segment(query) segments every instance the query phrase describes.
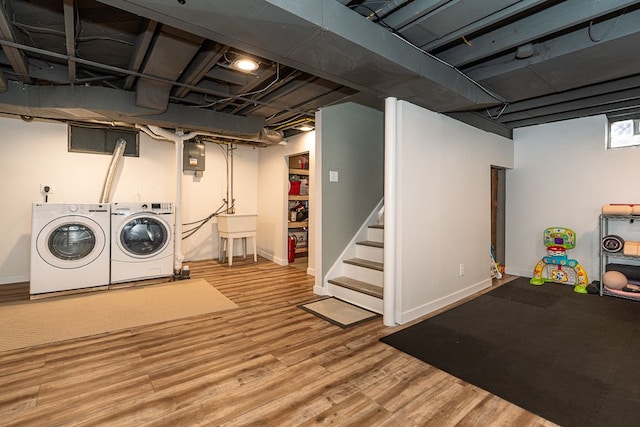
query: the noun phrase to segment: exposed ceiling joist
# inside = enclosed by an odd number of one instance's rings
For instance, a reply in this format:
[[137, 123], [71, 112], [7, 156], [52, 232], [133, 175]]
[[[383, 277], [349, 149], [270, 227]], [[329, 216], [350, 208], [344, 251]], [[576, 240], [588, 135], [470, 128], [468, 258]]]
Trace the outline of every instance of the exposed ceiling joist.
[[[129, 62], [129, 69], [136, 72], [140, 71], [144, 60], [152, 42], [158, 23], [155, 21], [148, 21], [144, 29], [137, 38], [134, 51]], [[128, 75], [124, 84], [124, 89], [128, 90], [132, 88], [136, 77], [135, 75]]]
[[[158, 1], [152, 0], [2, 0], [0, 8], [0, 90], [28, 79], [27, 92], [39, 98], [34, 100], [39, 117], [100, 119], [109, 118], [134, 123], [154, 121], [168, 127], [201, 129], [209, 112], [217, 112], [215, 127], [227, 121], [234, 133], [234, 119], [256, 116], [268, 130], [292, 129], [295, 123], [312, 121], [318, 108], [349, 101], [383, 110], [385, 97], [392, 96], [432, 110], [442, 112], [481, 129], [509, 137], [512, 128], [593, 114], [627, 117], [640, 110], [640, 99], [634, 95], [640, 90], [640, 62], [634, 59], [640, 40], [640, 2], [617, 0], [483, 0], [215, 0]], [[67, 89], [79, 85], [113, 90], [117, 99], [127, 98], [114, 105], [107, 100], [105, 110], [79, 99], [68, 103], [59, 103], [60, 95], [85, 97], [88, 91]], [[22, 98], [0, 96], [0, 114], [28, 114]], [[258, 61], [258, 68], [249, 74], [233, 68], [233, 60], [247, 54]], [[129, 108], [128, 101], [136, 98], [151, 109]], [[462, 67], [462, 72], [445, 61], [453, 57]], [[33, 90], [31, 86], [56, 87], [57, 91]], [[178, 34], [185, 44], [170, 39]]]
[[[592, 35], [602, 35], [609, 29], [606, 38], [595, 42], [590, 38], [588, 29], [582, 28], [532, 47], [534, 52], [530, 58], [518, 59], [510, 54], [469, 69], [467, 73], [473, 78], [500, 93], [509, 92], [511, 102], [543, 95], [550, 92], [561, 92], [583, 86], [597, 84], [635, 74], [640, 72], [640, 63], [636, 61], [624, 61], [620, 59], [629, 55], [628, 46], [640, 44], [640, 35], [637, 24], [640, 20], [640, 9], [628, 13], [620, 18], [611, 18], [592, 27]], [[603, 65], [595, 69], [591, 69], [586, 65], [593, 62]], [[551, 66], [554, 71], [549, 73]]]
[[[458, 28], [467, 26], [480, 19], [488, 13], [492, 14], [512, 5], [519, 0], [493, 0], [480, 2], [473, 0], [455, 0], [447, 2], [436, 9], [424, 15], [419, 19], [399, 31], [404, 36], [415, 43], [419, 39], [421, 46], [434, 40], [437, 40], [448, 34], [451, 28]], [[443, 15], [449, 18], [445, 20], [441, 18]]]
[[[66, 36], [65, 41], [66, 52], [69, 57], [76, 57], [76, 39], [75, 16], [74, 0], [63, 0], [64, 22], [64, 27]], [[73, 83], [76, 79], [76, 63], [72, 61], [68, 61], [68, 71], [69, 81]]]
[[[534, 108], [531, 108], [525, 111], [506, 113], [501, 116], [500, 121], [508, 123], [531, 118], [549, 116], [566, 112], [579, 110], [584, 108], [584, 98], [582, 98]], [[637, 103], [640, 98], [640, 88], [635, 88], [630, 90], [625, 90], [621, 93], [615, 92], [608, 92], [594, 97], [590, 101], [597, 104], [602, 105], [604, 109], [612, 105], [616, 105], [617, 103], [631, 101]]]
[[[205, 39], [186, 32], [168, 27], [162, 27], [159, 32], [147, 56], [143, 69], [144, 74], [160, 78], [169, 81], [177, 81], [200, 48]], [[142, 78], [138, 82], [136, 93], [136, 102], [138, 106], [163, 111], [168, 107], [169, 99], [173, 84], [156, 79]]]
[[606, 1], [588, 0], [565, 0], [540, 12], [468, 40], [469, 44], [461, 44], [439, 54], [440, 58], [457, 67], [463, 66], [486, 57], [490, 57], [530, 42], [575, 26], [583, 22], [592, 20], [619, 10], [624, 13], [623, 9], [628, 6], [637, 4], [637, 0], [610, 0]]
[[640, 111], [640, 99], [636, 98], [630, 100], [622, 101], [609, 104], [592, 106], [563, 112], [555, 114], [551, 114], [508, 122], [508, 126], [521, 127], [539, 124], [541, 119], [544, 119], [544, 123], [573, 119], [577, 117], [584, 117], [601, 114], [607, 114], [619, 112], [632, 112], [637, 115]]
[[425, 44], [421, 41], [421, 47], [428, 51], [432, 51], [455, 41], [458, 41], [464, 37], [477, 32], [484, 28], [489, 28], [494, 27], [500, 22], [509, 19], [547, 2], [549, 0], [521, 0], [510, 6], [492, 13], [474, 22], [448, 34]]
[[[31, 80], [27, 63], [21, 51], [18, 49], [8, 46], [3, 45], [2, 48], [14, 71], [18, 80], [27, 83], [31, 83]], [[15, 42], [16, 39], [9, 15], [11, 12], [10, 8], [6, 7], [4, 8], [0, 8], [0, 36], [5, 40]], [[6, 79], [3, 73], [0, 72], [0, 84], [2, 84], [0, 90], [6, 90]]]
[[[596, 97], [610, 93], [614, 93], [619, 94], [624, 91], [634, 90], [636, 88], [640, 88], [640, 75], [636, 76], [610, 81], [604, 83], [561, 92], [517, 102], [511, 103], [503, 110], [504, 115], [512, 113], [530, 110], [575, 100], [583, 100], [588, 99], [592, 102]], [[502, 109], [500, 108], [490, 109], [490, 115], [494, 116], [498, 116]]]
[[[311, 2], [294, 2], [282, 0], [255, 0], [248, 2], [238, 2], [234, 0], [190, 1], [178, 6], [174, 4], [149, 0], [101, 0], [106, 3], [191, 32], [210, 39], [218, 40], [260, 56], [271, 58], [281, 63], [359, 90], [383, 96], [412, 92], [420, 85], [422, 94], [429, 92], [429, 97], [417, 97], [412, 101], [437, 111], [456, 110], [498, 104], [498, 100], [445, 64], [424, 54], [377, 25], [348, 10], [334, 0], [318, 0]], [[379, 81], [380, 72], [393, 77]]]
[[[223, 57], [228, 50], [228, 47], [219, 45], [211, 42], [205, 44], [194, 59], [189, 66], [181, 76], [179, 81], [193, 85], [199, 83], [202, 79]], [[187, 95], [190, 89], [181, 86], [174, 91], [174, 96], [183, 97]]]

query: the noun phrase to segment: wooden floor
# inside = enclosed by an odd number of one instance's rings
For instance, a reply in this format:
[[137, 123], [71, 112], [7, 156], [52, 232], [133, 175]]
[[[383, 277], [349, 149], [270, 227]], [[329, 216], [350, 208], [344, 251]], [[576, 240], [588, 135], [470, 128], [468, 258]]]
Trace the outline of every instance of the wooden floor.
[[[380, 318], [348, 329], [342, 329], [299, 309], [297, 305], [318, 298], [312, 292], [313, 278], [296, 267], [282, 267], [259, 257], [258, 265], [241, 260], [229, 268], [214, 261], [189, 263], [192, 278], [204, 278], [238, 305], [238, 309], [47, 345], [0, 353], [0, 426], [74, 426], [78, 425], [139, 426], [249, 425], [260, 426], [336, 425], [363, 426], [498, 426], [549, 426], [553, 424], [378, 341], [399, 328], [385, 328]], [[28, 284], [0, 286], [0, 303], [28, 300]]]

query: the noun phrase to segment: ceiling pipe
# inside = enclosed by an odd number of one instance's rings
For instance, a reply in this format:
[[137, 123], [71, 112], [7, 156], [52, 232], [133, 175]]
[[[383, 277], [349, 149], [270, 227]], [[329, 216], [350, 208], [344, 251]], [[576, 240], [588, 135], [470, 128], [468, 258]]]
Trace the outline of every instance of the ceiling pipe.
[[[155, 126], [146, 126], [136, 125], [136, 128], [142, 131], [154, 139], [165, 140], [174, 142], [175, 146], [176, 199], [175, 203], [174, 250], [174, 275], [178, 275], [182, 270], [182, 263], [184, 259], [184, 255], [182, 249], [182, 162], [184, 150], [184, 142], [192, 139], [198, 136], [205, 136], [216, 137], [216, 135], [204, 132], [192, 132], [185, 134], [183, 130], [178, 130], [174, 133], [163, 128]], [[233, 188], [229, 181], [228, 184], [227, 207], [233, 206]], [[232, 173], [228, 168], [228, 175], [232, 177]]]
[[176, 191], [174, 213], [175, 220], [174, 231], [174, 277], [177, 277], [182, 271], [182, 263], [184, 259], [182, 248], [182, 164], [184, 142], [200, 135], [194, 132], [186, 135], [180, 130], [173, 133], [162, 128], [154, 126], [141, 126], [137, 125], [136, 127], [154, 139], [161, 139], [171, 141], [175, 144]]

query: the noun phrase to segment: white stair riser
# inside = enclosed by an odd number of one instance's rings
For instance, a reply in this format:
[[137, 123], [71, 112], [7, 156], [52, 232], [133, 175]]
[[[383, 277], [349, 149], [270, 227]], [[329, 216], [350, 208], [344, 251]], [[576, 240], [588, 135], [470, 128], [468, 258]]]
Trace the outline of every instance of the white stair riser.
[[377, 313], [382, 314], [383, 310], [383, 300], [345, 288], [329, 283], [327, 288], [328, 294], [342, 300]]
[[358, 244], [356, 247], [356, 257], [359, 258], [379, 262], [384, 262], [384, 252], [383, 248], [380, 248]]
[[384, 275], [382, 271], [375, 270], [350, 264], [344, 263], [343, 268], [343, 274], [348, 277], [375, 285], [379, 286], [383, 286]]
[[367, 231], [367, 239], [372, 241], [379, 242], [383, 242], [384, 240], [384, 229], [376, 228], [368, 228]]

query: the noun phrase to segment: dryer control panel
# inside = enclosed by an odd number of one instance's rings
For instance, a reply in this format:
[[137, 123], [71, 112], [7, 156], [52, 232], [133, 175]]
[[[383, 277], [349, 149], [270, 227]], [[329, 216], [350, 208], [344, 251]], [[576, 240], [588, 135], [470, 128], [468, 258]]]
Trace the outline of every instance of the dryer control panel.
[[111, 211], [113, 215], [126, 215], [144, 212], [151, 212], [157, 214], [169, 214], [173, 213], [173, 202], [113, 202]]

